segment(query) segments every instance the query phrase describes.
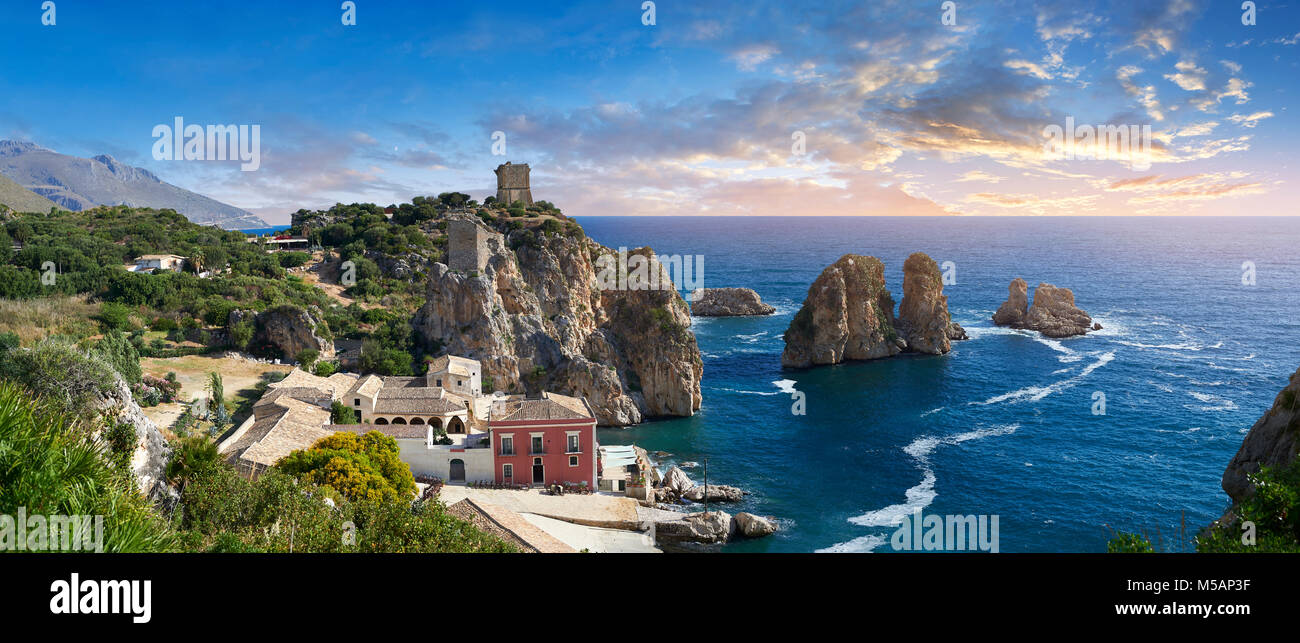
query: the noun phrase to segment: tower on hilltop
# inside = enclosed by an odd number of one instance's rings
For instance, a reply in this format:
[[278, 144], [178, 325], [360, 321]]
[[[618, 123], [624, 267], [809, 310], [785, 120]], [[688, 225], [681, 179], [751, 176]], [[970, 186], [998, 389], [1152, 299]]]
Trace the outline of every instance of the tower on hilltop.
[[533, 199], [530, 193], [529, 176], [530, 169], [528, 164], [514, 164], [509, 161], [496, 168], [497, 181], [498, 185], [496, 199], [506, 205], [510, 205], [516, 201], [521, 201], [526, 205], [533, 205]]

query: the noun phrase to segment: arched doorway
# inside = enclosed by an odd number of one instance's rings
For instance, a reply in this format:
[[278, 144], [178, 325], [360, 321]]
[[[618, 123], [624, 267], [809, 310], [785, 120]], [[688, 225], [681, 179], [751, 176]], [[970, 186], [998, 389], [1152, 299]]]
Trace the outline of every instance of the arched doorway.
[[382, 418], [377, 418], [375, 419], [374, 424], [379, 425], [388, 425], [389, 423], [387, 419], [380, 417]]
[[450, 463], [448, 480], [452, 482], [465, 482], [465, 465], [462, 459], [451, 459]]
[[424, 425], [425, 423], [423, 419], [419, 417], [413, 417], [410, 422], [411, 425]]
[[459, 416], [454, 416], [448, 421], [447, 433], [452, 433], [461, 434], [465, 433], [465, 427], [463, 422]]
[[403, 425], [407, 424], [406, 420], [401, 417], [397, 417], [392, 419], [392, 424], [397, 425]]
[[435, 428], [435, 434], [439, 430], [443, 428], [443, 424], [441, 418], [434, 417], [429, 419], [428, 424]]

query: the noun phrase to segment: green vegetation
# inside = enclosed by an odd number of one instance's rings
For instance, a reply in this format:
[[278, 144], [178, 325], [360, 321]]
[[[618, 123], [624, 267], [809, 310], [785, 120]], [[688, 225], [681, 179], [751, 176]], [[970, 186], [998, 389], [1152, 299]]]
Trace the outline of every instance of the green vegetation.
[[331, 423], [337, 425], [360, 424], [357, 415], [354, 409], [336, 400], [331, 403]]
[[[1300, 459], [1284, 467], [1264, 467], [1248, 477], [1254, 485], [1255, 492], [1232, 509], [1237, 521], [1211, 529], [1198, 540], [1198, 552], [1277, 552], [1300, 553]], [[1241, 527], [1247, 522], [1254, 524], [1253, 534]]]
[[1151, 543], [1144, 537], [1137, 534], [1126, 532], [1117, 532], [1113, 538], [1108, 542], [1107, 549], [1107, 553], [1153, 553], [1154, 549]]
[[277, 465], [279, 469], [304, 481], [330, 488], [351, 500], [384, 500], [409, 499], [415, 493], [416, 487], [409, 466], [400, 460], [396, 440], [377, 431], [370, 431], [363, 436], [344, 431], [322, 439], [308, 449], [295, 451], [284, 457]]
[[[173, 548], [175, 539], [167, 524], [134, 489], [129, 469], [111, 464], [112, 458], [108, 450], [91, 439], [97, 426], [68, 412], [64, 404], [34, 397], [15, 382], [0, 382], [0, 475], [0, 507], [11, 509], [25, 507], [28, 515], [104, 515], [103, 551], [116, 552], [166, 551]], [[120, 434], [108, 436], [111, 441], [122, 441]]]

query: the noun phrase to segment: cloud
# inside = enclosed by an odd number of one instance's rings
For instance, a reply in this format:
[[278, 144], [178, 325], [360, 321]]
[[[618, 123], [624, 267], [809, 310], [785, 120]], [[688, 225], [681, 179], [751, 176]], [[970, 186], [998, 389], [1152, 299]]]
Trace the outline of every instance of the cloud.
[[1197, 67], [1195, 63], [1190, 61], [1180, 61], [1174, 66], [1179, 73], [1173, 74], [1167, 74], [1163, 77], [1173, 82], [1186, 91], [1202, 91], [1206, 89], [1205, 83], [1206, 71], [1205, 69]]
[[955, 182], [974, 182], [997, 183], [1005, 180], [1005, 177], [995, 175], [979, 170], [972, 170], [961, 175]]
[[779, 53], [779, 49], [771, 45], [761, 44], [757, 44], [742, 49], [732, 54], [729, 59], [736, 63], [737, 67], [744, 71], [753, 71], [761, 64], [769, 60], [775, 55]]
[[1261, 121], [1274, 116], [1273, 112], [1269, 111], [1262, 111], [1246, 115], [1235, 114], [1228, 117], [1229, 120], [1242, 126], [1248, 128], [1253, 128]]

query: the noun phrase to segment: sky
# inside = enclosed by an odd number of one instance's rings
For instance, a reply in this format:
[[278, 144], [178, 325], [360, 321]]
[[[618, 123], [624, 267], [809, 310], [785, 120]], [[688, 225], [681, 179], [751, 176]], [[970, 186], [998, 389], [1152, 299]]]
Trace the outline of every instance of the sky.
[[[651, 21], [641, 0], [596, 2], [403, 2], [355, 0], [355, 25], [343, 25], [343, 2], [130, 2], [55, 0], [54, 25], [43, 25], [41, 2], [4, 0], [0, 4], [0, 137], [28, 141], [77, 157], [108, 154], [168, 181], [285, 224], [293, 211], [354, 202], [390, 204], [457, 189], [480, 199], [495, 193], [494, 167], [505, 161], [530, 163], [534, 198], [549, 200], [571, 215], [1292, 215], [1300, 198], [1295, 167], [1300, 131], [1292, 104], [1300, 75], [1300, 6], [1258, 0], [1249, 26], [1239, 0], [1001, 1], [800, 2], [657, 0]], [[180, 116], [189, 124], [259, 125], [261, 166], [242, 172], [237, 161], [156, 161], [153, 129]], [[1150, 127], [1149, 155], [1109, 154], [1081, 142], [1071, 155], [1047, 148], [1049, 127], [1068, 125]], [[505, 154], [493, 154], [494, 132], [504, 133]]]

